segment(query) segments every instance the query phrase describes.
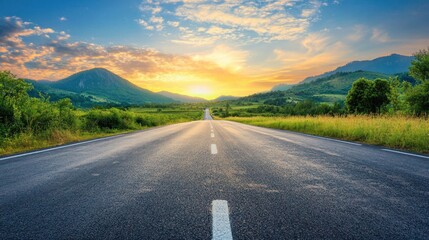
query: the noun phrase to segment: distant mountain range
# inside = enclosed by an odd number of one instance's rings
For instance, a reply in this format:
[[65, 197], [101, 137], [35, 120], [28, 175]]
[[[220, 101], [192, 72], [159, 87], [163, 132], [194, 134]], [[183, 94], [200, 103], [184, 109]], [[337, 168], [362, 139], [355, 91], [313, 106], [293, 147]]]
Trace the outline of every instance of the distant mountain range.
[[238, 99], [237, 101], [251, 102], [254, 103], [256, 102], [273, 105], [282, 105], [288, 102], [293, 102], [305, 100], [311, 100], [317, 102], [334, 102], [343, 101], [354, 81], [360, 78], [364, 78], [372, 80], [379, 78], [387, 79], [390, 75], [379, 73], [363, 71], [357, 71], [355, 72], [339, 72], [327, 77], [320, 78], [314, 81], [295, 85], [284, 91], [274, 91], [256, 94], [246, 97]]
[[[31, 96], [39, 97], [40, 93], [47, 96], [54, 101], [63, 98], [70, 98], [75, 106], [82, 107], [90, 107], [96, 105], [138, 105], [150, 103], [190, 103], [205, 102], [208, 100], [201, 98], [188, 96], [171, 92], [163, 91], [157, 93], [138, 87], [125, 79], [103, 68], [95, 68], [88, 70], [79, 72], [61, 80], [55, 81], [42, 81], [26, 80], [34, 85], [34, 89], [30, 93]], [[395, 74], [403, 80], [413, 82], [412, 78], [405, 74], [396, 74], [407, 72], [413, 57], [394, 54], [388, 56], [382, 57], [367, 61], [356, 61], [349, 63], [334, 70], [317, 76], [309, 77], [297, 84], [280, 84], [271, 89], [275, 92], [270, 92], [255, 94], [242, 98], [231, 96], [220, 96], [212, 101], [238, 100], [239, 101], [257, 101], [269, 104], [279, 104], [289, 101], [297, 101], [305, 99], [309, 99], [320, 102], [332, 102], [343, 100], [354, 81], [362, 77], [369, 79], [382, 78], [387, 78]]]
[[323, 102], [332, 103], [344, 100], [354, 81], [360, 78], [365, 78], [371, 80], [378, 78], [387, 79], [390, 77], [397, 77], [401, 81], [407, 81], [415, 85], [415, 80], [407, 74], [408, 70], [414, 57], [391, 54], [393, 55], [378, 58], [366, 61], [356, 61], [349, 63], [334, 70], [317, 76], [309, 77], [297, 84], [280, 84], [273, 87], [271, 92], [261, 93], [238, 99], [237, 101], [256, 102], [274, 105], [281, 105], [289, 102], [293, 102], [305, 100], [311, 100], [317, 102]]
[[[407, 72], [409, 68], [414, 57], [412, 56], [405, 56], [397, 54], [393, 54], [391, 55], [377, 58], [372, 60], [358, 61], [354, 61], [347, 64], [343, 66], [339, 67], [334, 70], [315, 76], [308, 77], [297, 84], [297, 85], [314, 81], [318, 79], [328, 77], [337, 73], [342, 72], [350, 72], [363, 71], [380, 73], [390, 75]], [[283, 91], [291, 88], [296, 84], [280, 84], [273, 87], [271, 91]]]
[[186, 103], [194, 103], [207, 102], [207, 100], [203, 98], [195, 97], [174, 93], [166, 91], [161, 91], [156, 93], [172, 99], [179, 102]]

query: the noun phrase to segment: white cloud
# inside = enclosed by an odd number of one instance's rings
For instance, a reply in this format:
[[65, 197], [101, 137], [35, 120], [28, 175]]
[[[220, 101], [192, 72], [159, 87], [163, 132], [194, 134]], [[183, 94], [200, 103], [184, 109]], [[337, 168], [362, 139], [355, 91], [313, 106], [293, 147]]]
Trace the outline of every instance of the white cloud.
[[211, 35], [216, 35], [230, 33], [234, 30], [230, 29], [227, 29], [216, 26], [213, 26], [209, 28], [206, 32]]
[[175, 27], [179, 27], [180, 23], [176, 21], [167, 21], [167, 24], [170, 26]]
[[[311, 22], [316, 19], [320, 8], [325, 6], [322, 2], [315, 0], [310, 1], [290, 0], [251, 1], [239, 0], [228, 0], [222, 1], [200, 0], [146, 0], [141, 3], [140, 8], [143, 14], [142, 18], [146, 21], [162, 25], [163, 21], [155, 22], [151, 20], [163, 17], [171, 21], [178, 22], [180, 26], [191, 26], [195, 32], [190, 37], [197, 37], [201, 38], [216, 34], [218, 34], [220, 39], [240, 39], [242, 43], [249, 42], [268, 42], [276, 40], [295, 40], [305, 35]], [[177, 42], [187, 42], [183, 34]], [[153, 11], [154, 7], [159, 10]], [[207, 29], [207, 25], [212, 26]]]
[[303, 39], [302, 44], [307, 50], [307, 52], [312, 53], [316, 53], [324, 50], [329, 44], [330, 39], [329, 38], [326, 33], [322, 32], [317, 32], [315, 33], [311, 33], [309, 34]]
[[58, 20], [62, 21], [66, 21], [68, 19], [65, 17], [60, 17], [60, 19]]
[[382, 30], [377, 28], [373, 28], [372, 33], [371, 40], [382, 43], [386, 43], [386, 42], [390, 41], [390, 39], [387, 33], [383, 31]]
[[57, 39], [60, 40], [66, 40], [70, 38], [71, 37], [70, 35], [63, 31], [61, 31], [58, 36]]
[[149, 23], [142, 19], [138, 19], [137, 21], [139, 25], [143, 26], [145, 29], [150, 30], [154, 30], [154, 27], [149, 24]]

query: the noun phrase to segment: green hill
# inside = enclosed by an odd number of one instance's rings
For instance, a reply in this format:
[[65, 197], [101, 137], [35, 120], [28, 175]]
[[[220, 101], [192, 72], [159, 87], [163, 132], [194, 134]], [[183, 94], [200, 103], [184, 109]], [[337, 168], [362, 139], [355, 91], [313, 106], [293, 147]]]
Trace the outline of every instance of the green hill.
[[391, 75], [380, 73], [361, 71], [357, 71], [355, 72], [340, 72], [330, 76], [323, 78], [318, 79], [312, 82], [300, 84], [296, 85], [289, 90], [288, 91], [293, 94], [302, 98], [309, 99], [319, 102], [335, 102], [344, 99], [348, 92], [351, 88], [353, 82], [360, 78], [365, 78], [371, 80], [378, 78], [386, 79]]
[[[362, 71], [369, 72], [375, 72], [387, 75], [392, 75], [401, 73], [408, 72], [408, 69], [411, 65], [411, 63], [414, 58], [413, 56], [405, 56], [397, 54], [393, 54], [391, 55], [377, 58], [372, 60], [356, 61], [351, 62], [343, 66], [341, 66], [332, 71], [326, 72], [322, 74], [315, 76], [308, 77], [306, 78], [296, 85], [298, 85], [312, 82], [322, 78], [325, 78], [333, 75], [337, 73], [350, 72]], [[270, 91], [284, 91], [289, 89], [294, 86], [286, 83], [274, 86]]]
[[[55, 82], [43, 81], [35, 81], [27, 80], [34, 85], [36, 91], [41, 92], [50, 96], [52, 100], [66, 97], [71, 98], [74, 104], [78, 106], [88, 106], [100, 104], [108, 104], [129, 105], [151, 103], [168, 103], [177, 102], [175, 100], [139, 87], [135, 85], [115, 74], [103, 68], [95, 68], [74, 74], [64, 79]], [[37, 95], [33, 91], [32, 95]]]
[[[386, 74], [373, 72], [361, 71], [354, 72], [344, 72], [346, 73], [339, 72], [327, 77], [317, 79], [317, 80], [292, 86], [290, 89], [283, 91], [276, 91], [256, 94], [241, 98], [236, 101], [246, 102], [261, 103], [273, 105], [282, 105], [288, 102], [295, 102], [305, 100], [312, 100], [316, 102], [328, 102], [332, 103], [344, 100], [354, 81], [360, 78], [365, 78], [371, 80], [378, 78], [386, 79], [392, 76]], [[401, 80], [413, 82], [407, 74], [398, 74], [393, 76], [398, 76]]]

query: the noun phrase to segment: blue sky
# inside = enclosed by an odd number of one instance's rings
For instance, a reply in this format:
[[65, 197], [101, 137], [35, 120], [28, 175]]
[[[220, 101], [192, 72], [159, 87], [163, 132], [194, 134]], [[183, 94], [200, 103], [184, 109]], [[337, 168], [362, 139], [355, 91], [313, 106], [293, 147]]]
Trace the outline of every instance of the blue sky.
[[0, 68], [10, 70], [22, 77], [56, 80], [75, 72], [93, 67], [105, 67], [139, 85], [154, 91], [166, 90], [211, 98], [223, 94], [243, 95], [268, 89], [276, 84], [285, 82], [294, 83], [308, 76], [322, 73], [353, 60], [370, 59], [394, 53], [410, 55], [418, 50], [429, 46], [429, 1], [419, 0], [406, 1], [394, 0], [387, 1], [327, 0], [271, 0], [267, 1], [227, 0], [210, 1], [204, 0], [188, 0], [68, 1], [39, 1], [19, 0], [9, 1], [1, 0], [0, 5]]

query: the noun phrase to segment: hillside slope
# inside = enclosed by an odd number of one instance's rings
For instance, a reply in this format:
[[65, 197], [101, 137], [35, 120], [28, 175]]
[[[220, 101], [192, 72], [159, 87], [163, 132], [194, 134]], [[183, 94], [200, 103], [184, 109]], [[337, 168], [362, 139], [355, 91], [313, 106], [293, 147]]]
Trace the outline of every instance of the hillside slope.
[[92, 69], [76, 73], [64, 79], [54, 82], [39, 82], [39, 84], [45, 85], [50, 88], [48, 92], [53, 92], [53, 89], [61, 90], [85, 96], [93, 97], [96, 101], [119, 104], [133, 104], [156, 103], [166, 103], [177, 102], [172, 99], [139, 87], [111, 72], [106, 69], [99, 68]]
[[336, 73], [343, 72], [351, 72], [360, 71], [375, 72], [389, 75], [406, 72], [411, 65], [411, 63], [414, 58], [413, 56], [405, 56], [397, 54], [393, 54], [391, 55], [377, 58], [372, 60], [356, 61], [351, 62], [332, 71], [319, 75], [306, 78], [300, 83], [306, 83], [317, 80], [317, 79], [330, 76]]
[[321, 78], [315, 81], [300, 84], [292, 86], [290, 89], [283, 91], [276, 91], [251, 95], [247, 97], [241, 98], [237, 101], [252, 102], [256, 102], [275, 105], [281, 105], [290, 102], [305, 100], [312, 100], [318, 102], [335, 102], [344, 100], [354, 81], [360, 78], [366, 78], [372, 80], [379, 78], [388, 78], [390, 75], [380, 73], [361, 71], [354, 72], [344, 73], [340, 72], [327, 77]]

